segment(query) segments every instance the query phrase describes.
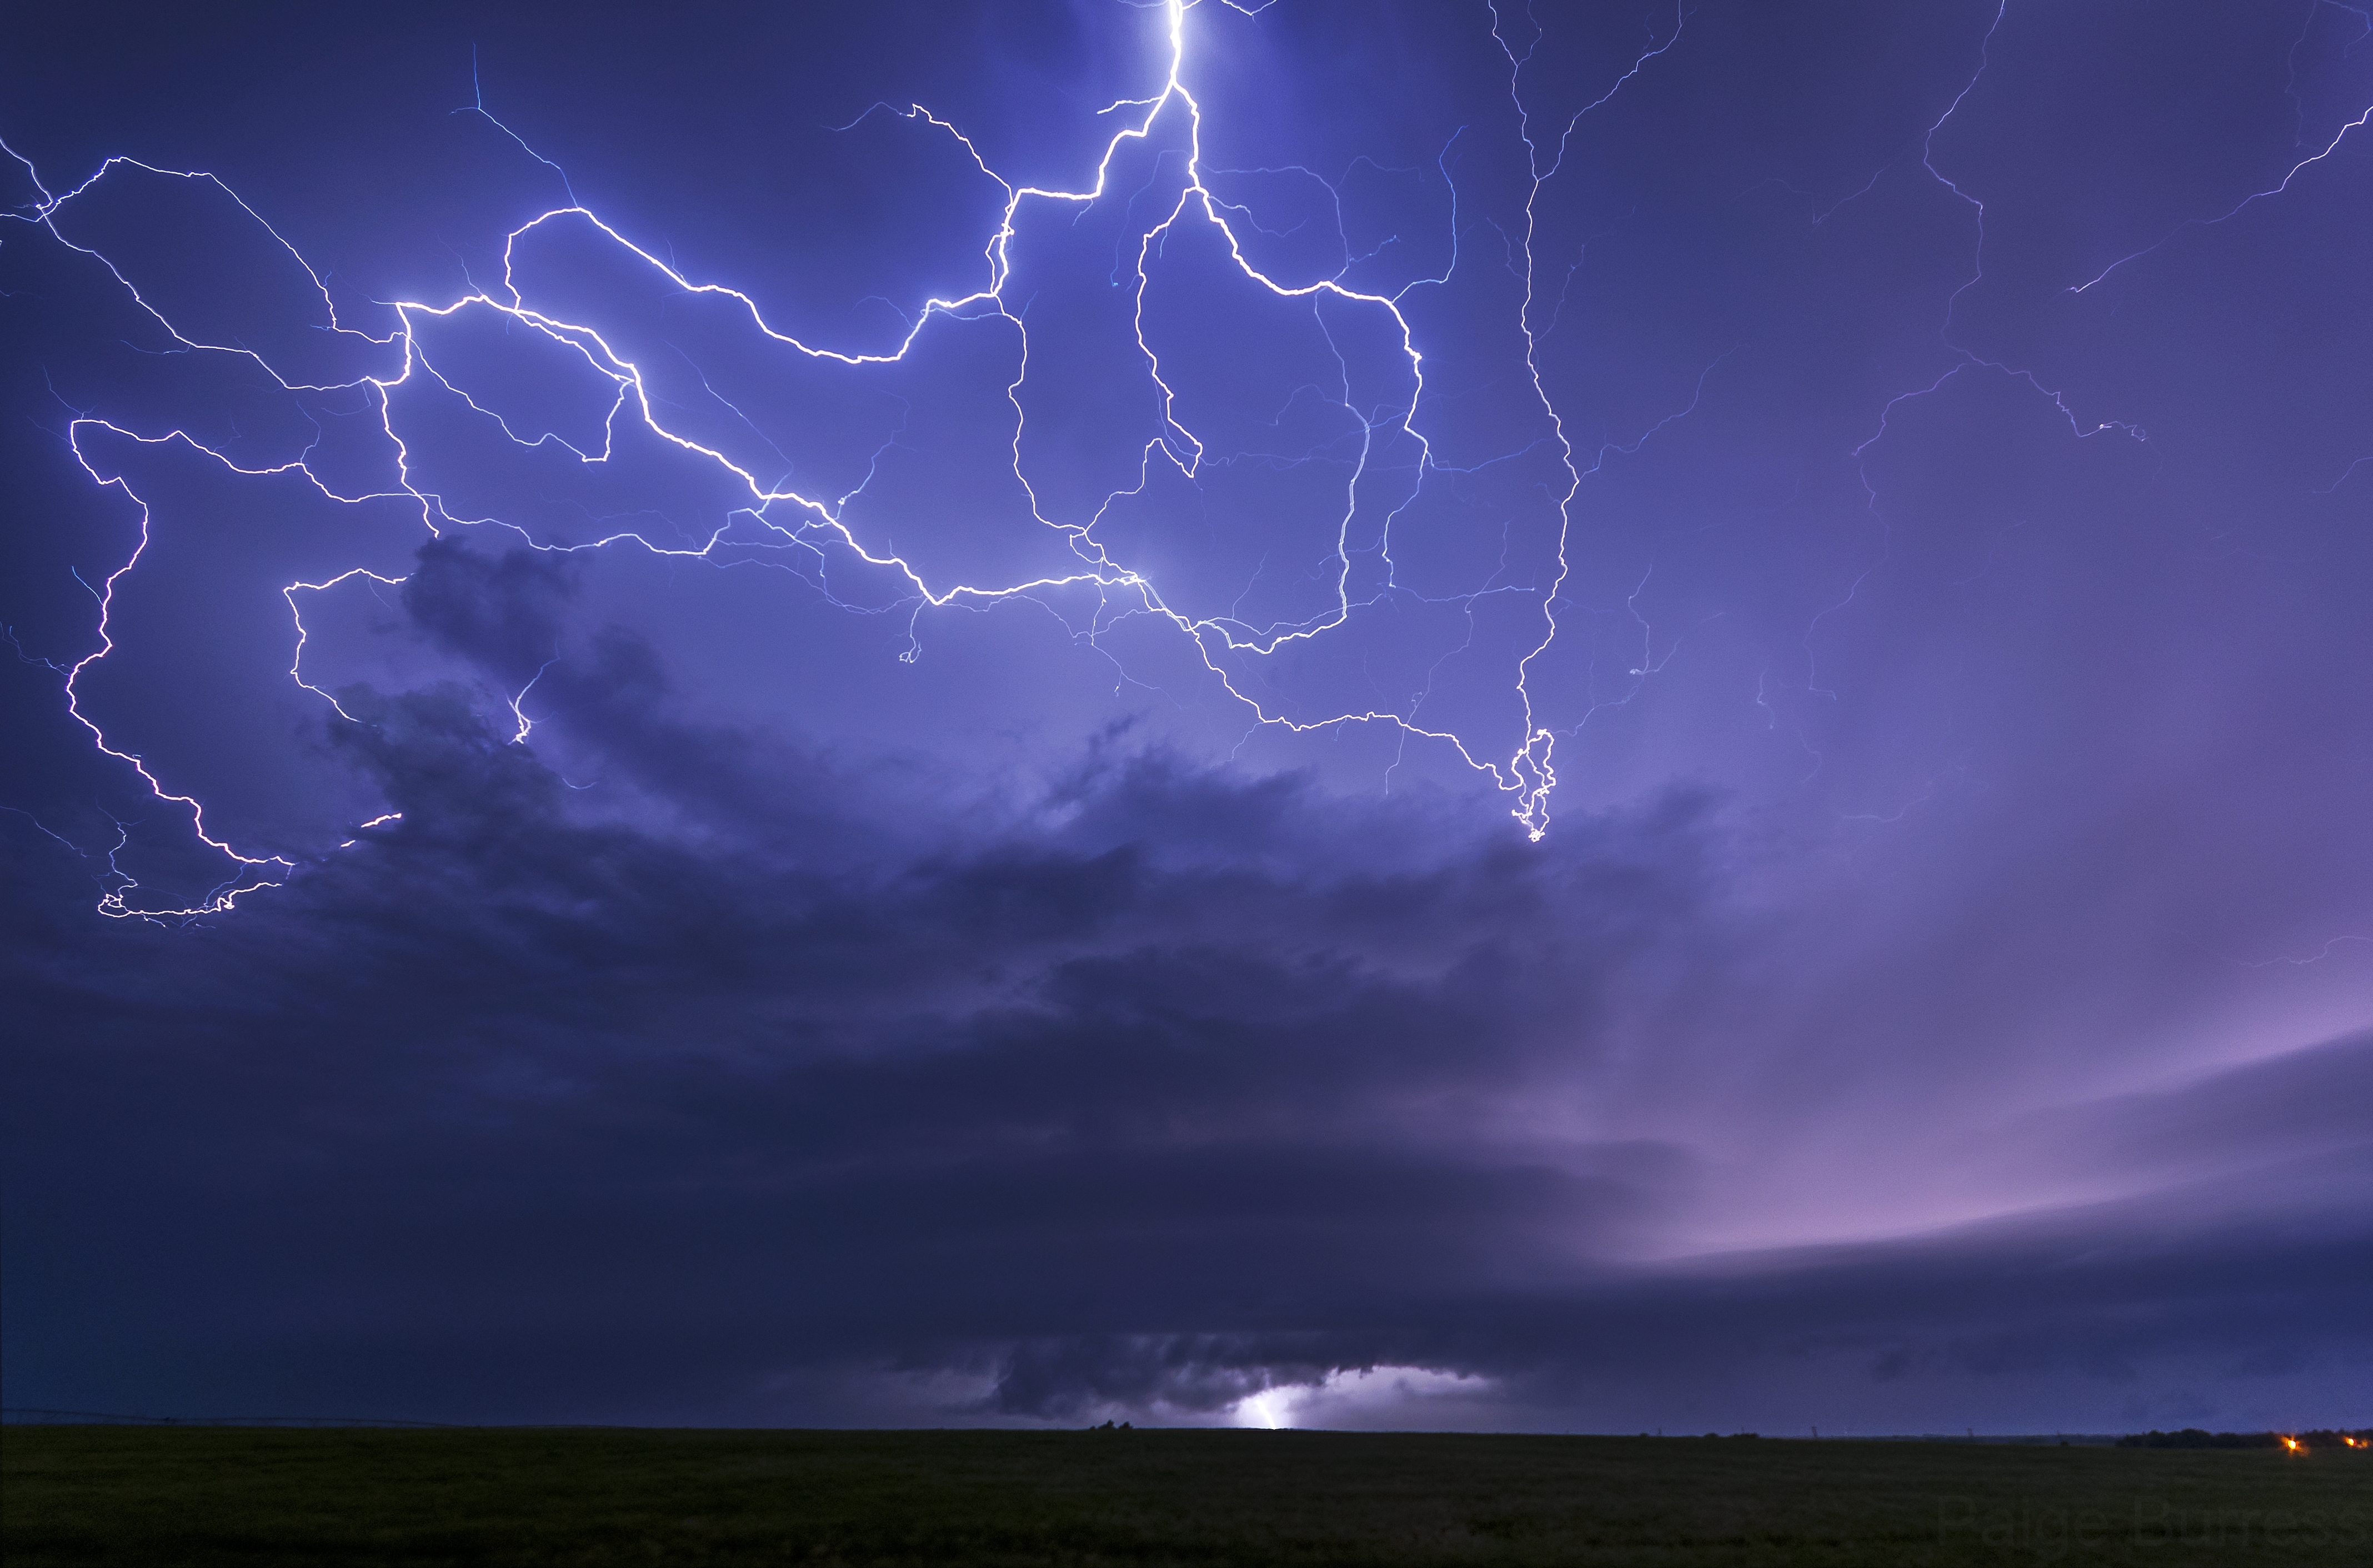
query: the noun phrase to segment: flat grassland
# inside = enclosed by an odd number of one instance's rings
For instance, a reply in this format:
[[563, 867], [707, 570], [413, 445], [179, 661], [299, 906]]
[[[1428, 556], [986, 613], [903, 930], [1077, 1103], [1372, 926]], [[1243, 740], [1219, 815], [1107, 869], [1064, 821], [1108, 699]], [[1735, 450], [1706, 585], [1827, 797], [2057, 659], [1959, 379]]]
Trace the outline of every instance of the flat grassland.
[[1961, 1564], [1965, 1563], [2364, 1564], [2373, 1561], [2373, 1453], [2196, 1451], [1896, 1442], [1654, 1439], [1232, 1431], [802, 1432], [588, 1429], [304, 1430], [11, 1425], [0, 1430], [0, 1546], [12, 1568], [69, 1563], [485, 1564]]

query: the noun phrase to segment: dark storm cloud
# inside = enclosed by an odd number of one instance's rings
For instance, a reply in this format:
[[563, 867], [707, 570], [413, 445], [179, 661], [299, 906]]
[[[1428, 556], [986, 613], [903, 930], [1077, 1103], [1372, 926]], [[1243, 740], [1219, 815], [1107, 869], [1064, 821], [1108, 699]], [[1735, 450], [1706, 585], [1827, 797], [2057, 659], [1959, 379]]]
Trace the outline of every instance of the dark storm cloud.
[[2037, 1117], [2012, 1136], [2123, 1173], [2185, 1173], [2215, 1177], [2272, 1168], [2348, 1168], [2331, 1164], [2330, 1156], [2360, 1152], [2369, 1138], [2366, 1106], [2373, 1104], [2373, 1033], [2363, 1033], [2206, 1077], [2180, 1088], [2065, 1107]]
[[575, 556], [563, 553], [514, 549], [494, 558], [441, 538], [423, 546], [401, 590], [403, 605], [415, 623], [440, 646], [509, 679], [516, 688], [558, 655], [565, 607], [574, 593]]
[[[1143, 1332], [1223, 1316], [1324, 1322], [1349, 1299], [1405, 1300], [1416, 1280], [1571, 1273], [1653, 1215], [1689, 1162], [1667, 1148], [1475, 1149], [1444, 1134], [1443, 1107], [1517, 1089], [1549, 1056], [1583, 1057], [1631, 957], [1705, 919], [1705, 813], [1687, 800], [1580, 834], [1549, 855], [1464, 838], [1415, 804], [1350, 823], [1290, 779], [1240, 788], [1154, 755], [1106, 762], [1066, 785], [1067, 831], [961, 850], [929, 847], [860, 874], [804, 864], [757, 825], [702, 845], [569, 815], [565, 784], [447, 689], [389, 697], [351, 690], [332, 740], [370, 769], [402, 814], [242, 919], [208, 930], [123, 930], [92, 952], [40, 920], [12, 945], [25, 1034], [17, 1104], [73, 1102], [113, 1081], [105, 1128], [13, 1129], [13, 1158], [90, 1169], [100, 1193], [146, 1175], [205, 1208], [142, 1240], [211, 1277], [189, 1283], [219, 1329], [285, 1291], [310, 1297], [315, 1332], [352, 1334], [418, 1315], [466, 1340], [504, 1328], [442, 1300], [502, 1300], [494, 1316], [555, 1312], [554, 1339], [598, 1295], [596, 1335], [706, 1340], [723, 1330], [774, 1363], [943, 1353], [976, 1362], [1000, 1334]], [[735, 737], [614, 729], [609, 753], [663, 744], [685, 772], [729, 778], [743, 760]], [[1046, 1413], [1104, 1392], [1021, 1352], [994, 1408]], [[1341, 836], [1387, 829], [1444, 842], [1404, 872], [1337, 870]], [[417, 602], [439, 627], [471, 621], [440, 591]], [[127, 1215], [51, 1216], [106, 1235]], [[484, 596], [509, 593], [523, 573], [481, 575]], [[265, 1231], [307, 1237], [297, 1255], [275, 1257]], [[11, 1318], [44, 1320], [39, 1283]], [[786, 818], [825, 808], [786, 798]], [[1214, 836], [1248, 853], [1211, 858]]]
[[[11, 1246], [46, 1260], [11, 1277], [10, 1335], [48, 1345], [75, 1387], [208, 1405], [278, 1387], [378, 1412], [573, 1416], [692, 1410], [710, 1419], [816, 1419], [817, 1405], [765, 1390], [810, 1376], [971, 1379], [939, 1411], [1055, 1420], [1116, 1410], [1187, 1417], [1365, 1366], [1420, 1366], [1486, 1380], [1501, 1422], [1630, 1422], [1654, 1403], [1818, 1373], [1876, 1389], [2049, 1374], [2120, 1382], [2173, 1357], [2313, 1369], [2362, 1361], [2369, 1142], [2350, 1106], [2369, 1057], [2360, 1038], [2167, 1094], [2081, 1106], [2016, 1134], [2152, 1185], [2213, 1165], [2246, 1179], [1911, 1241], [1651, 1266], [1631, 1254], [1689, 1192], [1701, 1155], [1674, 1144], [1596, 1142], [1509, 1128], [1504, 1106], [1606, 1050], [1619, 1025], [1704, 976], [1734, 938], [1718, 873], [1727, 830], [1702, 800], [1584, 824], [1540, 850], [1456, 829], [1421, 802], [1344, 807], [1288, 778], [1244, 785], [1155, 754], [1092, 760], [1058, 790], [1065, 824], [850, 864], [798, 853], [834, 807], [774, 786], [784, 834], [747, 813], [693, 838], [574, 814], [566, 784], [451, 688], [387, 697], [355, 690], [332, 734], [405, 813], [236, 920], [202, 930], [118, 929], [99, 944], [19, 906], [9, 950], [18, 1028], [8, 1150], [61, 1198], [12, 1222]], [[567, 679], [614, 764], [749, 803], [742, 738], [650, 718], [664, 672], [614, 636]], [[450, 554], [414, 608], [426, 626], [464, 626], [533, 574]], [[131, 1256], [165, 1296], [126, 1298], [107, 1370], [76, 1364], [77, 1293], [117, 1281]], [[1401, 870], [1360, 869], [1347, 840], [1426, 841]]]
[[2359, 1147], [2345, 1170], [2344, 1201], [2302, 1214], [2292, 1204], [2271, 1235], [2263, 1212], [2204, 1220], [2164, 1203], [2120, 1205], [1932, 1238], [1730, 1258], [1714, 1267], [1623, 1269], [1531, 1291], [1402, 1292], [1338, 1303], [1338, 1328], [1317, 1334], [1283, 1329], [1224, 1337], [1102, 1335], [1025, 1341], [999, 1364], [995, 1409], [1060, 1416], [1105, 1404], [1211, 1409], [1267, 1388], [1380, 1365], [1434, 1368], [1490, 1380], [1497, 1424], [1622, 1424], [1691, 1407], [1748, 1423], [1809, 1410], [1887, 1431], [1936, 1408], [1940, 1387], [1961, 1410], [1985, 1411], [2033, 1396], [2024, 1389], [1999, 1400], [1971, 1385], [2034, 1380], [2106, 1386], [2122, 1397], [2172, 1375], [2202, 1384], [2301, 1372], [2344, 1386], [2361, 1378], [2373, 1349], [2353, 1305], [2373, 1281], [2373, 1232], [2361, 1212], [2373, 1183], [2373, 1154]]

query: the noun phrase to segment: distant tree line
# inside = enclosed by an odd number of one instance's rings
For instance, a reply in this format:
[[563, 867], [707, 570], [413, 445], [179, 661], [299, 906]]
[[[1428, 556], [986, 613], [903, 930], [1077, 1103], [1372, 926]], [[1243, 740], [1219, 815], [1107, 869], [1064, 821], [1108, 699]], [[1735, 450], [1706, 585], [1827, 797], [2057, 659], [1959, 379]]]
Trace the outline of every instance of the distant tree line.
[[2268, 1448], [2286, 1446], [2308, 1448], [2373, 1448], [2373, 1428], [2349, 1432], [2321, 1429], [2294, 1433], [2210, 1432], [2194, 1427], [2173, 1432], [2152, 1431], [2121, 1437], [2117, 1445], [2128, 1447], [2202, 1449], [2214, 1448]]

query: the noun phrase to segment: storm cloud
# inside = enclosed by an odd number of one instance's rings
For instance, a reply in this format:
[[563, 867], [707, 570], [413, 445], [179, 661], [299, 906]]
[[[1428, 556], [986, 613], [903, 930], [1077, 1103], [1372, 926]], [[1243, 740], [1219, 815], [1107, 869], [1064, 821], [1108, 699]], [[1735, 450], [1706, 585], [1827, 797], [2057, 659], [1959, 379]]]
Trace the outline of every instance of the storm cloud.
[[[1189, 10], [1182, 69], [1198, 105], [1120, 145], [1102, 108], [1161, 82], [1159, 13], [1080, 6], [759, 18], [696, 6], [602, 30], [417, 9], [290, 27], [275, 9], [117, 41], [63, 13], [5, 71], [6, 574], [2, 1335], [10, 1405], [157, 1413], [759, 1423], [1246, 1422], [1578, 1430], [2058, 1431], [2361, 1424], [2373, 1394], [2373, 353], [2372, 39], [2350, 7], [1946, 6], [1490, 9], [1288, 4]], [[1088, 181], [1112, 144], [1116, 198], [1017, 211], [1002, 307], [922, 313], [977, 287], [1012, 187]], [[504, 313], [513, 298], [602, 323], [602, 348]], [[1260, 291], [1218, 236], [1226, 214], [1246, 264], [1357, 294]]]

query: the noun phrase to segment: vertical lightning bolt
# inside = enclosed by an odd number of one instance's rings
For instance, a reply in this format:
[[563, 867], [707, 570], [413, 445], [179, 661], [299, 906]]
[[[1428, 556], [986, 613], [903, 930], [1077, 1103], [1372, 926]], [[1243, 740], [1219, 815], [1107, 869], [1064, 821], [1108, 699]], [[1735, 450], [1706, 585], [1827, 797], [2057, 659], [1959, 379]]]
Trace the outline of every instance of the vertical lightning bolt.
[[1543, 383], [1536, 314], [1538, 299], [1538, 266], [1535, 252], [1541, 193], [1559, 171], [1583, 120], [1609, 101], [1650, 63], [1679, 42], [1685, 17], [1680, 5], [1676, 3], [1671, 34], [1644, 51], [1609, 88], [1569, 116], [1547, 156], [1535, 138], [1532, 113], [1522, 92], [1522, 74], [1539, 38], [1520, 55], [1503, 30], [1503, 21], [1495, 0], [1491, 5], [1491, 36], [1509, 64], [1509, 92], [1515, 110], [1528, 175], [1521, 247], [1522, 299], [1517, 322], [1525, 345], [1525, 365], [1535, 396], [1551, 426], [1565, 481], [1557, 499], [1558, 536], [1555, 576], [1543, 600], [1543, 626], [1539, 638], [1518, 663], [1516, 685], [1526, 731], [1502, 786], [1518, 793], [1514, 813], [1536, 841], [1547, 831], [1549, 797], [1557, 783], [1552, 756], [1556, 733], [1537, 721], [1530, 681], [1533, 663], [1553, 644], [1558, 629], [1556, 605], [1571, 570], [1568, 550], [1574, 501], [1584, 477], [1561, 413]]

